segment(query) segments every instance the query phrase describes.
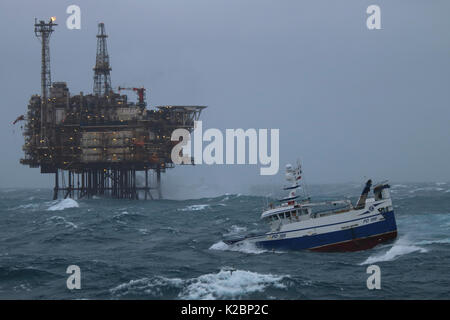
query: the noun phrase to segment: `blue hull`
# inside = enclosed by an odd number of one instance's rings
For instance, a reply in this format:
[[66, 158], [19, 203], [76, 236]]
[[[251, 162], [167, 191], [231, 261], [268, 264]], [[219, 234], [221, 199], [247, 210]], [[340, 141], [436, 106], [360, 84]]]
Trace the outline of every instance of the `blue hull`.
[[349, 229], [315, 235], [292, 238], [260, 241], [256, 242], [257, 246], [265, 249], [274, 250], [303, 250], [308, 249], [318, 251], [354, 251], [363, 250], [371, 248], [379, 243], [396, 238], [397, 234], [397, 228], [394, 213], [394, 211], [383, 213], [385, 220]]

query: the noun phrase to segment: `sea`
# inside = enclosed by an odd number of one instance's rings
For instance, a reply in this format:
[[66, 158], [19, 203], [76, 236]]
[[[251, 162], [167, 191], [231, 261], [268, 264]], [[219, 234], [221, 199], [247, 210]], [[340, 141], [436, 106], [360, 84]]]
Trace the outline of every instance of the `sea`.
[[[425, 183], [391, 183], [391, 191], [398, 228], [398, 239], [365, 251], [338, 253], [323, 253], [304, 251], [266, 251], [251, 245], [244, 245], [238, 249], [227, 246], [222, 239], [253, 233], [265, 232], [267, 228], [259, 219], [262, 209], [274, 195], [254, 194], [224, 194], [216, 196], [184, 200], [120, 200], [98, 197], [91, 199], [67, 199], [51, 200], [52, 189], [0, 189], [0, 299], [302, 299], [450, 299], [450, 182], [430, 182]], [[313, 200], [357, 199], [363, 184], [350, 184], [310, 185], [308, 191]], [[377, 265], [380, 271], [380, 289], [368, 289], [368, 266]], [[73, 275], [69, 266], [79, 267], [80, 289], [69, 289], [67, 284]]]

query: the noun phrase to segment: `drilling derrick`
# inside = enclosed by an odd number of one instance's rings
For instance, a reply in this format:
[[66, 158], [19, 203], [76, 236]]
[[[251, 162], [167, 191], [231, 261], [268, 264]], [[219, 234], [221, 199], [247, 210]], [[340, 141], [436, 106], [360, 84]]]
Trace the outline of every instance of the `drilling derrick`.
[[35, 34], [37, 38], [41, 40], [41, 112], [40, 135], [40, 139], [42, 142], [46, 141], [46, 134], [45, 130], [49, 117], [47, 108], [48, 98], [48, 91], [50, 87], [51, 83], [50, 61], [50, 57], [49, 44], [50, 37], [53, 31], [53, 27], [58, 25], [54, 23], [55, 19], [53, 16], [47, 23], [43, 20], [39, 20], [39, 24], [35, 18]]
[[94, 69], [94, 86], [93, 91], [95, 95], [107, 95], [111, 90], [111, 85], [110, 72], [111, 70], [109, 62], [109, 57], [107, 49], [106, 38], [108, 37], [105, 32], [104, 23], [99, 23], [98, 26], [97, 42], [96, 63]]
[[[105, 27], [103, 23], [98, 24], [96, 63], [94, 69], [94, 89], [92, 94], [71, 95], [66, 82], [50, 82], [49, 38], [55, 24], [53, 17], [48, 23], [41, 21], [35, 24], [35, 32], [42, 42], [41, 96], [33, 95], [30, 100], [26, 116], [19, 116], [14, 123], [25, 120], [25, 143], [23, 147], [25, 155], [19, 162], [32, 168], [40, 168], [41, 173], [55, 174], [55, 180], [53, 198], [57, 199], [59, 195], [78, 198], [98, 196], [107, 196], [124, 199], [138, 199], [140, 194], [146, 199], [162, 198], [161, 187], [161, 174], [167, 169], [175, 167], [171, 157], [171, 150], [177, 142], [171, 141], [172, 132], [180, 127], [191, 132], [205, 106], [159, 106], [147, 108], [144, 87], [119, 88], [118, 93], [114, 92], [111, 87], [109, 56], [107, 51]], [[136, 103], [128, 101], [128, 96], [120, 93], [121, 90], [132, 90], [139, 96]], [[143, 173], [142, 180], [139, 184], [137, 172]], [[149, 178], [149, 173], [153, 173], [153, 180]]]

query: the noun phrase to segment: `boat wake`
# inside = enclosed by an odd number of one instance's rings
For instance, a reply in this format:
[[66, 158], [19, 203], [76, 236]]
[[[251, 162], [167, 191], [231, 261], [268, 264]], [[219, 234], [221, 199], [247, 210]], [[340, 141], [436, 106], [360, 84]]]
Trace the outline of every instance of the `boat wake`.
[[253, 243], [245, 241], [242, 242], [238, 245], [229, 245], [223, 242], [224, 241], [219, 241], [211, 246], [209, 249], [211, 250], [230, 251], [234, 251], [251, 254], [260, 254], [266, 252], [268, 252], [268, 250], [261, 249], [259, 248]]
[[369, 256], [365, 261], [360, 264], [361, 265], [371, 264], [375, 263], [380, 262], [392, 261], [401, 256], [409, 254], [415, 252], [423, 253], [428, 252], [428, 250], [412, 244], [404, 239], [400, 239], [394, 243], [392, 247], [387, 250], [386, 252]]

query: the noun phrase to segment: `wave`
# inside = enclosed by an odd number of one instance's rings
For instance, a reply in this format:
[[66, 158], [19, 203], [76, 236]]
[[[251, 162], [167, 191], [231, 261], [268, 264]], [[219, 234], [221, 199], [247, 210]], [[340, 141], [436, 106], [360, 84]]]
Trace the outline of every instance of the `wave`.
[[140, 228], [138, 229], [137, 229], [140, 234], [145, 235], [149, 234], [149, 232], [147, 228]]
[[190, 205], [184, 208], [180, 209], [177, 210], [181, 211], [197, 211], [204, 210], [210, 207], [210, 205], [206, 204], [198, 204], [196, 205]]
[[144, 216], [143, 215], [138, 213], [132, 212], [131, 213], [127, 211], [121, 211], [121, 212], [113, 216], [112, 218], [117, 220], [121, 220], [123, 218], [130, 219], [134, 219], [140, 217]]
[[153, 278], [144, 278], [136, 280], [132, 280], [126, 283], [120, 285], [114, 288], [110, 289], [110, 293], [115, 296], [121, 297], [124, 296], [138, 296], [143, 294], [147, 295], [156, 296], [163, 296], [163, 289], [169, 289], [173, 287], [177, 288], [183, 286], [184, 280], [177, 278], [172, 279], [160, 276], [157, 276]]
[[444, 191], [445, 189], [441, 187], [418, 187], [420, 188], [416, 188], [409, 191], [409, 193], [415, 193], [423, 191], [436, 191], [434, 192]]
[[39, 204], [35, 203], [30, 203], [32, 204], [23, 204], [13, 208], [7, 210], [17, 210], [26, 209], [30, 209], [32, 210], [37, 209], [39, 208]]
[[75, 229], [79, 228], [78, 227], [75, 223], [68, 221], [63, 217], [59, 216], [53, 216], [47, 219], [48, 222], [56, 223], [54, 224], [58, 225], [63, 225], [67, 227], [71, 227]]
[[180, 299], [194, 299], [198, 300], [211, 299], [231, 299], [240, 298], [248, 294], [258, 292], [262, 292], [268, 287], [281, 289], [285, 289], [286, 285], [282, 281], [290, 276], [285, 275], [281, 276], [269, 274], [262, 274], [255, 272], [243, 270], [237, 270], [233, 268], [224, 267], [217, 273], [210, 273], [202, 275], [196, 278], [184, 279], [158, 276], [150, 278], [143, 278], [127, 282], [110, 289], [110, 293], [116, 297], [148, 295], [154, 297], [160, 297], [165, 295], [169, 292], [173, 292], [176, 297]]
[[0, 282], [6, 281], [17, 280], [25, 280], [32, 281], [54, 276], [55, 275], [51, 272], [33, 267], [27, 267], [5, 266], [0, 266]]
[[211, 250], [228, 251], [234, 251], [253, 254], [260, 254], [269, 251], [262, 249], [258, 248], [255, 244], [247, 241], [244, 241], [238, 245], [229, 245], [223, 242], [224, 241], [219, 241], [211, 246], [209, 249]]
[[450, 244], [450, 238], [446, 238], [446, 239], [427, 240], [423, 240], [416, 243], [418, 245], [423, 245], [440, 244]]
[[390, 249], [383, 253], [370, 256], [363, 262], [359, 265], [374, 264], [372, 263], [391, 261], [395, 259], [400, 256], [401, 256], [415, 252], [423, 253], [428, 252], [428, 250], [415, 245], [410, 244], [404, 240], [399, 239]]
[[49, 211], [56, 211], [63, 210], [69, 208], [74, 208], [79, 207], [79, 206], [78, 202], [73, 199], [69, 198], [67, 198], [62, 200], [61, 200], [47, 209]]
[[403, 184], [396, 184], [392, 185], [392, 188], [408, 188], [408, 186]]
[[262, 292], [268, 287], [273, 287], [281, 289], [287, 288], [281, 281], [290, 276], [280, 276], [269, 274], [262, 274], [255, 272], [224, 267], [217, 273], [211, 273], [203, 275], [189, 281], [188, 284], [178, 296], [182, 299], [199, 299], [203, 300], [208, 299], [232, 299], [239, 298], [247, 294], [258, 292]]

